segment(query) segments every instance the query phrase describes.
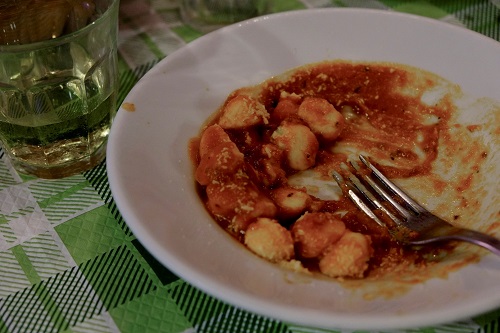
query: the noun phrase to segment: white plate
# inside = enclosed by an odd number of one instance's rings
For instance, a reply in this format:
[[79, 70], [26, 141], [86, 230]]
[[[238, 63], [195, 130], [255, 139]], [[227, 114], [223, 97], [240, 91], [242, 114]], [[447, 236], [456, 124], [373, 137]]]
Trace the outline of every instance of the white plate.
[[386, 11], [351, 9], [321, 9], [282, 13], [254, 19], [222, 29], [198, 39], [167, 57], [141, 79], [124, 101], [135, 105], [135, 113], [120, 109], [113, 126], [108, 146], [107, 167], [112, 193], [122, 215], [138, 239], [160, 262], [187, 281], [214, 296], [244, 309], [290, 322], [326, 328], [379, 329], [422, 327], [474, 315], [500, 306], [500, 260], [492, 255], [485, 256], [480, 263], [467, 266], [445, 279], [434, 279], [417, 286], [400, 298], [368, 300], [332, 281], [315, 279], [303, 281], [252, 254], [234, 241], [213, 222], [200, 203], [194, 188], [191, 163], [187, 153], [188, 140], [197, 134], [201, 125], [233, 89], [256, 83], [297, 66], [327, 59], [341, 59], [398, 62], [426, 69], [459, 84], [470, 95], [497, 98], [500, 85], [500, 43], [465, 29], [429, 19]]

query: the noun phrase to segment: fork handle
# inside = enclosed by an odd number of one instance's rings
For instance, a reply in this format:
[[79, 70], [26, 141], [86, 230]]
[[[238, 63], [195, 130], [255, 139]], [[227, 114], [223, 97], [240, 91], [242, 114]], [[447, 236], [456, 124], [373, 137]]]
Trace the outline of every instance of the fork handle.
[[478, 245], [489, 250], [496, 255], [500, 256], [500, 240], [494, 237], [477, 231], [460, 228], [455, 228], [454, 232], [443, 235], [438, 236], [431, 239], [425, 240], [413, 241], [412, 244], [424, 244], [437, 241], [454, 240], [464, 241]]

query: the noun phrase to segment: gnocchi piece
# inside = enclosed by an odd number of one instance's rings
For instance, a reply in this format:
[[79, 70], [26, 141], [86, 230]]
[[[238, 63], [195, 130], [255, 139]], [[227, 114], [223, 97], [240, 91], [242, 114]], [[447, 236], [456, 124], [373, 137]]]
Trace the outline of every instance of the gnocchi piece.
[[315, 164], [316, 155], [319, 148], [319, 143], [315, 136], [308, 127], [302, 124], [292, 122], [284, 121], [280, 125], [273, 133], [271, 136], [271, 141], [284, 151], [287, 162], [290, 168], [297, 170], [306, 170]]
[[287, 261], [293, 258], [294, 254], [294, 246], [292, 237], [289, 231], [278, 223], [278, 221], [268, 218], [258, 218], [257, 220], [249, 225], [245, 233], [244, 240], [245, 245], [254, 253], [272, 262], [276, 262]]
[[223, 143], [216, 146], [202, 156], [199, 164], [195, 172], [195, 179], [202, 185], [207, 185], [212, 182], [218, 182], [224, 179], [232, 177], [237, 171], [242, 169], [244, 164], [244, 155], [240, 152], [235, 144], [231, 141], [228, 143]]
[[312, 132], [325, 141], [334, 141], [340, 134], [345, 126], [345, 120], [341, 113], [337, 111], [333, 105], [329, 103], [326, 99], [314, 97], [306, 97], [300, 105], [298, 109], [298, 116], [307, 123]]
[[200, 139], [199, 150], [199, 154], [202, 158], [205, 154], [209, 153], [217, 146], [224, 143], [230, 143], [232, 142], [228, 135], [224, 130], [224, 129], [217, 124], [215, 124], [208, 127], [204, 130]]
[[263, 184], [269, 187], [278, 183], [283, 182], [286, 178], [286, 172], [282, 169], [281, 164], [283, 153], [276, 145], [272, 144], [264, 144], [261, 149], [261, 154], [263, 158], [260, 161], [261, 171], [262, 172], [258, 173]]
[[215, 124], [205, 129], [200, 139], [199, 150], [200, 162], [195, 172], [195, 179], [202, 185], [206, 185], [214, 181], [220, 181], [226, 178], [230, 177], [243, 167], [244, 161], [244, 156], [239, 150], [237, 146], [231, 140], [226, 132], [220, 126]]
[[299, 107], [301, 98], [300, 96], [294, 93], [290, 94], [285, 92], [281, 92], [280, 99], [274, 110], [271, 115], [271, 118], [275, 121], [280, 122], [291, 116], [296, 115], [298, 112]]
[[224, 107], [218, 123], [223, 129], [241, 129], [260, 124], [267, 124], [270, 116], [263, 104], [262, 104], [252, 97], [243, 95], [237, 95], [228, 102]]
[[306, 213], [297, 220], [293, 225], [291, 229], [292, 236], [296, 245], [299, 255], [304, 258], [314, 258], [319, 257], [328, 246], [338, 241], [343, 236], [346, 231], [345, 224], [338, 218], [334, 214], [326, 212], [319, 212], [317, 213]]
[[234, 233], [239, 233], [245, 231], [252, 220], [258, 217], [274, 217], [278, 211], [272, 200], [259, 191], [257, 187], [250, 181], [246, 175], [238, 175], [233, 180], [222, 183], [215, 182], [208, 185], [206, 189], [207, 199], [208, 197], [207, 206], [210, 212], [218, 218], [228, 222], [227, 229]]
[[308, 208], [312, 201], [311, 197], [307, 194], [306, 190], [298, 189], [291, 187], [285, 186], [273, 190], [271, 195], [276, 205], [277, 205], [280, 217], [285, 218], [289, 218], [296, 217], [300, 215]]
[[368, 267], [368, 262], [373, 253], [373, 249], [371, 245], [371, 239], [369, 236], [354, 232], [347, 231], [336, 243], [331, 244], [325, 251], [319, 262], [320, 271], [324, 274], [331, 277], [347, 277], [362, 278], [364, 273]]

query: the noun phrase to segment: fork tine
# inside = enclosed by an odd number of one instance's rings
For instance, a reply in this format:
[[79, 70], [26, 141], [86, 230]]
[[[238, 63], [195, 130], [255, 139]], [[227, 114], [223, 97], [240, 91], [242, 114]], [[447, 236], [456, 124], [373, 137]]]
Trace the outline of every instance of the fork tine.
[[[354, 161], [350, 161], [350, 163], [357, 172], [362, 178], [380, 197], [389, 202], [394, 209], [406, 219], [407, 219], [411, 216], [409, 212], [402, 206], [384, 189], [375, 182], [367, 173], [362, 171], [359, 165]], [[393, 189], [389, 188], [391, 191]]]
[[385, 227], [386, 226], [373, 212], [364, 202], [357, 194], [354, 189], [355, 188], [351, 182], [346, 182], [342, 176], [336, 171], [332, 171], [333, 177], [341, 189], [353, 202], [357, 207], [381, 226]]
[[[402, 225], [402, 221], [383, 205], [380, 202], [365, 186], [351, 171], [345, 164], [340, 165], [348, 174], [348, 178], [353, 186], [364, 196], [364, 198], [378, 210], [382, 212], [398, 225]], [[384, 198], [388, 195], [380, 188], [375, 188], [376, 184], [372, 180], [368, 178], [368, 185], [375, 189], [378, 194]], [[359, 165], [355, 162], [351, 162], [351, 164], [358, 175], [365, 179], [366, 175], [360, 171]], [[403, 211], [402, 215], [406, 218], [407, 213]], [[397, 202], [394, 202], [395, 205], [398, 205]], [[391, 226], [386, 226], [387, 227], [393, 227]]]
[[389, 189], [395, 194], [401, 198], [413, 211], [417, 215], [427, 212], [425, 209], [409, 196], [401, 189], [392, 182], [387, 178], [372, 164], [369, 161], [365, 156], [359, 155], [360, 160], [368, 167], [385, 187]]

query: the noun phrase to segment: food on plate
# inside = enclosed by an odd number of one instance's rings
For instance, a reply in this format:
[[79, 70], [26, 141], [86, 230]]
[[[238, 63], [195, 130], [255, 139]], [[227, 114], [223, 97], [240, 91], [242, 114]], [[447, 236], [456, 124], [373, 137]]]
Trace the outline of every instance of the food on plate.
[[294, 245], [291, 233], [276, 220], [268, 218], [258, 218], [249, 225], [244, 234], [244, 244], [255, 253], [272, 262], [288, 261], [294, 257]]
[[[431, 176], [433, 191], [442, 192], [445, 184], [456, 182], [453, 197], [454, 220], [460, 220], [460, 214], [466, 209], [474, 209], [474, 203], [466, 200], [464, 180], [458, 176], [451, 181], [435, 176], [432, 169], [447, 159], [437, 161], [438, 155], [453, 155], [455, 150], [464, 150], [451, 137], [450, 133], [458, 128], [452, 122], [454, 107], [449, 91], [443, 87], [453, 87], [435, 74], [404, 65], [384, 63], [358, 63], [346, 61], [327, 61], [296, 68], [254, 86], [241, 88], [232, 92], [190, 145], [195, 169], [194, 173], [200, 196], [208, 211], [220, 226], [255, 254], [271, 262], [303, 272], [312, 272], [339, 279], [358, 279], [381, 276], [404, 266], [425, 267], [443, 252], [451, 251], [454, 244], [443, 244], [417, 249], [400, 244], [390, 236], [388, 231], [366, 216], [336, 187], [330, 173], [334, 170], [342, 172], [340, 165], [362, 153], [371, 157], [373, 162], [390, 178], [409, 179]], [[488, 151], [478, 144], [468, 156], [468, 162], [478, 171]]]
[[346, 232], [346, 227], [340, 218], [331, 213], [326, 212], [310, 213], [307, 212], [294, 222], [291, 228], [292, 235], [296, 245], [298, 254], [303, 258], [319, 258], [328, 246], [335, 243], [341, 239]]
[[292, 122], [284, 120], [271, 135], [271, 143], [275, 144], [285, 155], [286, 164], [291, 168], [295, 170], [306, 170], [314, 165], [319, 146], [318, 140], [309, 127], [303, 124]]
[[348, 231], [342, 235], [338, 241], [330, 243], [322, 253], [319, 260], [319, 268], [322, 273], [328, 276], [335, 277], [349, 276], [354, 277], [363, 277], [365, 271], [368, 267], [368, 261], [370, 260], [373, 250], [371, 246], [371, 239], [369, 236], [354, 232]]

